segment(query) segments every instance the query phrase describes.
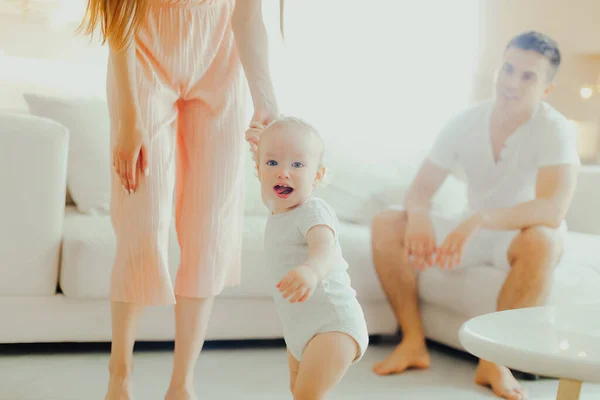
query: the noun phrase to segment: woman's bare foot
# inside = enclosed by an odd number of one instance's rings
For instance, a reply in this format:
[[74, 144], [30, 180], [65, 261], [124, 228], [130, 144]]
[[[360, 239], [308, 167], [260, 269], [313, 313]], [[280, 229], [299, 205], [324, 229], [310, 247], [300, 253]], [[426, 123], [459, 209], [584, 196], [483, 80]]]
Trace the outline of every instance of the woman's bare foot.
[[175, 388], [170, 386], [165, 396], [165, 400], [197, 400], [196, 394], [192, 388], [186, 387], [179, 387]]
[[134, 400], [131, 381], [131, 376], [123, 376], [111, 375], [109, 378], [108, 388], [105, 400]]
[[410, 368], [424, 369], [428, 369], [431, 363], [429, 354], [426, 345], [424, 341], [413, 341], [403, 340], [386, 359], [376, 364], [373, 368], [373, 372], [381, 376], [401, 373]]
[[490, 387], [498, 397], [509, 400], [524, 400], [528, 398], [528, 395], [526, 391], [514, 377], [508, 368], [486, 361], [480, 360], [478, 367], [475, 374], [475, 383], [483, 386]]

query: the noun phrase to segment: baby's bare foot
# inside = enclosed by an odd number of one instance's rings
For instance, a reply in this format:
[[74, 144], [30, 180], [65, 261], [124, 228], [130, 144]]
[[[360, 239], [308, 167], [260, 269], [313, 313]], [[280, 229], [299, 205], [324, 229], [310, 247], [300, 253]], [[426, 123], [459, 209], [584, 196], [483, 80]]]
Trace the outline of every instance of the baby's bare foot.
[[426, 346], [424, 342], [402, 341], [386, 359], [376, 364], [373, 369], [374, 372], [379, 375], [388, 375], [401, 373], [410, 368], [425, 369], [430, 368], [430, 357]]
[[134, 400], [132, 389], [131, 378], [130, 376], [121, 376], [111, 375], [109, 378], [108, 390], [106, 395], [105, 400]]

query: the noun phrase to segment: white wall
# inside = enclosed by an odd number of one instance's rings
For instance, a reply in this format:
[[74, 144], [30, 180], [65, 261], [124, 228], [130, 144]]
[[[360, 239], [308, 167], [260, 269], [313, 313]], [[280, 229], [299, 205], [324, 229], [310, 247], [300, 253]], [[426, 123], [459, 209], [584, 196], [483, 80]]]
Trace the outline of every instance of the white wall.
[[[579, 96], [579, 88], [586, 84], [595, 83], [600, 69], [600, 61], [587, 53], [600, 53], [600, 0], [478, 0], [485, 5], [479, 25], [482, 42], [475, 74], [472, 99], [476, 101], [491, 96], [491, 85], [493, 73], [500, 61], [505, 44], [514, 35], [525, 30], [534, 29], [546, 32], [558, 41], [564, 54], [563, 62], [558, 78], [558, 87], [548, 101], [570, 118], [588, 123], [597, 121], [600, 104], [600, 95], [586, 101]], [[102, 96], [104, 89], [104, 74], [107, 52], [97, 41], [91, 43], [89, 38], [73, 34], [74, 24], [67, 27], [55, 27], [33, 13], [25, 22], [17, 15], [2, 13], [2, 5], [7, 0], [0, 0], [0, 50], [9, 58], [0, 58], [0, 109], [25, 107], [19, 93], [26, 89], [46, 92], [67, 92], [71, 94], [92, 90], [97, 96]], [[403, 68], [407, 68], [415, 75], [410, 63], [419, 63], [418, 59], [408, 59], [408, 64], [393, 58], [392, 54], [402, 55], [402, 46], [408, 42], [400, 37], [396, 40], [383, 39], [380, 43], [355, 42], [357, 47], [366, 46], [368, 52], [355, 56], [372, 57], [375, 61], [371, 66], [360, 60], [372, 70], [352, 81], [355, 89], [373, 91], [368, 82], [395, 67], [401, 76]], [[316, 57], [336, 57], [331, 52], [335, 42], [340, 43], [342, 38], [335, 39], [341, 28], [373, 29], [371, 24], [379, 18], [381, 25], [377, 29], [383, 34], [386, 29], [390, 35], [402, 35], [403, 30], [394, 26], [392, 17], [380, 15], [382, 6], [371, 8], [365, 15], [365, 21], [345, 21], [344, 17], [356, 19], [359, 15], [340, 12], [338, 22], [332, 25], [331, 47], [316, 48], [321, 52]], [[307, 12], [299, 19], [293, 17], [300, 14], [305, 1], [288, 0], [288, 24], [290, 30], [289, 45], [293, 48], [295, 39], [313, 40], [311, 33], [315, 27], [324, 28], [326, 12], [319, 17]], [[428, 64], [426, 78], [414, 77], [413, 84], [423, 86], [422, 97], [437, 96], [428, 83], [451, 79], [443, 76], [445, 61], [439, 59], [440, 76], [431, 75], [435, 69]], [[287, 83], [302, 78], [283, 73], [277, 76], [286, 92], [291, 92], [293, 84]], [[81, 12], [85, 0], [63, 0]], [[377, 99], [392, 112], [395, 108], [391, 100]], [[317, 68], [318, 63], [312, 64], [303, 59], [307, 68]], [[269, 18], [272, 23], [277, 15], [275, 8]], [[340, 48], [347, 54], [352, 54], [352, 49]], [[356, 38], [369, 36], [358, 31]], [[389, 47], [396, 41], [398, 48]], [[316, 70], [304, 70], [316, 75]], [[346, 11], [353, 11], [352, 7], [346, 6]], [[395, 81], [389, 81], [391, 89]], [[343, 84], [338, 90], [346, 90]], [[413, 40], [419, 41], [418, 33]], [[283, 47], [275, 43], [278, 50]]]
[[43, 94], [56, 94], [73, 96], [84, 95], [99, 97], [105, 97], [105, 82], [107, 55], [107, 48], [100, 45], [97, 39], [92, 43], [89, 37], [74, 34], [73, 27], [54, 27], [43, 21], [32, 18], [24, 21], [18, 17], [7, 15], [0, 15], [0, 109], [19, 111], [27, 110], [21, 94], [26, 91], [32, 91]]

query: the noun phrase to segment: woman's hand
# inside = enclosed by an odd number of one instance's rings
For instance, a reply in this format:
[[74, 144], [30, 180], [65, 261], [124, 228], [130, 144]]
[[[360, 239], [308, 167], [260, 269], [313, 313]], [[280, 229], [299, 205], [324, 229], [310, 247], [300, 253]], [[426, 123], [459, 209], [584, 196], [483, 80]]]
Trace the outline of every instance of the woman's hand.
[[280, 115], [276, 105], [271, 105], [255, 111], [252, 118], [252, 122], [266, 126], [268, 125], [280, 117]]
[[251, 152], [255, 161], [259, 160], [257, 152], [260, 136], [265, 127], [271, 123], [279, 117], [278, 111], [264, 110], [254, 112], [250, 126], [245, 134], [245, 140], [249, 143]]
[[117, 142], [113, 150], [113, 167], [116, 173], [120, 178], [123, 188], [128, 194], [132, 194], [137, 190], [139, 183], [140, 173], [143, 172], [145, 176], [149, 175], [147, 144], [143, 133], [138, 126], [134, 125], [130, 127], [122, 129], [118, 134]]

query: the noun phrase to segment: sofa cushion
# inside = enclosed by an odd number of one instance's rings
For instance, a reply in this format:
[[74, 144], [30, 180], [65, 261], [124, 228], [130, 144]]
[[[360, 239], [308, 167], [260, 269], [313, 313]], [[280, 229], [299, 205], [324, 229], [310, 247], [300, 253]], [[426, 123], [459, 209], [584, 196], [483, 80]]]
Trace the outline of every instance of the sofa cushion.
[[110, 122], [105, 100], [90, 98], [63, 98], [38, 95], [26, 93], [24, 96], [32, 114], [52, 119], [67, 127], [70, 133], [67, 184], [74, 202], [81, 211], [88, 212], [108, 212], [110, 200]]
[[4, 165], [0, 172], [0, 184], [2, 188], [2, 205], [0, 209], [0, 296], [48, 296], [56, 292], [60, 250], [64, 213], [68, 132], [65, 127], [51, 120], [20, 114], [0, 113], [0, 159]]
[[[60, 277], [60, 285], [63, 292], [67, 297], [82, 298], [92, 298], [103, 299], [108, 298], [112, 265], [116, 249], [116, 240], [109, 215], [83, 213], [73, 206], [66, 208], [62, 249], [62, 259]], [[256, 217], [247, 217], [245, 223], [244, 250], [244, 265], [243, 274], [244, 288], [235, 288], [232, 295], [260, 295], [262, 289], [260, 271], [262, 256], [262, 232], [265, 222], [264, 218]], [[180, 254], [174, 223], [172, 223], [169, 241], [169, 268], [172, 279], [176, 278]]]
[[[109, 216], [84, 214], [79, 212], [73, 207], [68, 207], [65, 222], [62, 263], [60, 282], [63, 291], [67, 296], [82, 298], [107, 298], [109, 290], [110, 272], [115, 251], [115, 240]], [[472, 316], [494, 311], [497, 297], [508, 271], [482, 266], [455, 270], [450, 272], [430, 269], [422, 273], [419, 282], [421, 301], [442, 306], [458, 314]], [[600, 258], [594, 254], [594, 249], [600, 246], [600, 236], [589, 235], [570, 232], [567, 236], [567, 248], [560, 266], [556, 269], [551, 302], [592, 301], [600, 286]], [[349, 273], [360, 302], [384, 302], [386, 299], [373, 268], [369, 226], [341, 223], [340, 242], [344, 256], [350, 265]], [[246, 216], [244, 229], [242, 285], [224, 290], [223, 297], [264, 297], [269, 295], [263, 267], [263, 232], [267, 218], [258, 216]], [[175, 278], [179, 260], [179, 247], [173, 227], [170, 239], [169, 258], [171, 276]]]

